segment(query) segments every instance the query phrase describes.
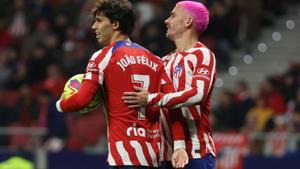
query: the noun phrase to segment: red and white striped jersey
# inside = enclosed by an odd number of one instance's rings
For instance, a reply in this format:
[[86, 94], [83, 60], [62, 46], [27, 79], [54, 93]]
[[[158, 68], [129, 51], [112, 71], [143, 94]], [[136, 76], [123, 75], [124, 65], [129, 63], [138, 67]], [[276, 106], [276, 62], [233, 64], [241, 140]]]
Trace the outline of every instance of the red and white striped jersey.
[[[161, 91], [161, 82], [166, 83], [167, 80], [163, 80], [163, 76], [168, 77], [165, 73], [163, 63], [160, 59], [139, 45], [126, 41], [120, 41], [102, 49], [97, 52], [91, 57], [87, 66], [84, 80], [92, 81], [99, 84], [104, 87], [107, 112], [108, 138], [108, 150], [109, 148], [108, 161], [110, 166], [142, 166], [159, 167], [159, 161], [160, 134], [159, 127], [159, 110], [154, 111], [148, 107], [137, 109], [130, 109], [122, 100], [123, 93], [126, 91], [134, 91], [133, 87], [134, 85], [142, 87], [153, 93]], [[169, 85], [172, 85], [169, 79]]]
[[[216, 78], [216, 62], [214, 54], [205, 46], [202, 43], [198, 42], [196, 46], [184, 52], [174, 52], [164, 57], [163, 60], [167, 74], [171, 79], [176, 92], [167, 94], [163, 93], [153, 93], [148, 96], [148, 105], [155, 105], [167, 108], [180, 108], [182, 113], [176, 113], [176, 118], [172, 113], [162, 113], [161, 119], [162, 125], [161, 125], [163, 133], [161, 151], [161, 160], [170, 160], [172, 152], [172, 148], [181, 147], [185, 145], [189, 158], [193, 159], [200, 158], [208, 154], [216, 155], [214, 143], [212, 137], [212, 131], [209, 120], [210, 108], [210, 103], [212, 92]], [[183, 123], [184, 125], [185, 134], [184, 138], [175, 136], [177, 131], [170, 126], [170, 118], [184, 119]], [[173, 143], [171, 141], [173, 136], [174, 143], [174, 147], [170, 147]]]

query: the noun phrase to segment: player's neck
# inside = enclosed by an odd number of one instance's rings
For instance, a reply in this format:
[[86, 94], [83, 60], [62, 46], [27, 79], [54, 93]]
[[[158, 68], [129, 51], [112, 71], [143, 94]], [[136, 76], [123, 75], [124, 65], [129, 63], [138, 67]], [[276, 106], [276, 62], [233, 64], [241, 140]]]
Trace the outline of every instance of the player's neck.
[[129, 39], [130, 38], [126, 35], [119, 33], [115, 33], [112, 38], [111, 41], [110, 45], [111, 44], [114, 43], [118, 41], [125, 41]]
[[182, 52], [194, 47], [198, 41], [198, 38], [196, 34], [187, 33], [185, 34], [184, 34], [178, 38], [174, 40], [176, 47], [177, 52]]

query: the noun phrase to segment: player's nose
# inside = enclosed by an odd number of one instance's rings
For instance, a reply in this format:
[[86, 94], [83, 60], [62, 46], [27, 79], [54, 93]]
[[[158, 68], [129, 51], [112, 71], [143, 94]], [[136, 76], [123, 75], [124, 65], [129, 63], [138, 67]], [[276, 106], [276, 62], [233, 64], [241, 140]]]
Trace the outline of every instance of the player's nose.
[[171, 19], [170, 18], [169, 16], [164, 22], [167, 27], [169, 27]]
[[93, 23], [92, 28], [94, 30], [96, 30], [96, 23]]

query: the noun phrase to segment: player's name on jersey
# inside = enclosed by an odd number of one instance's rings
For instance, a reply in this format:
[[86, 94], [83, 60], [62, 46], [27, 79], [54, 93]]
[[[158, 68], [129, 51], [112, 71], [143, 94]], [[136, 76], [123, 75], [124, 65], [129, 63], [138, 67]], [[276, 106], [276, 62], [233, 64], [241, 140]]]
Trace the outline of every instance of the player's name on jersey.
[[149, 67], [155, 71], [157, 71], [157, 68], [158, 64], [153, 62], [154, 61], [149, 60], [147, 57], [143, 56], [131, 56], [125, 55], [124, 57], [120, 59], [117, 63], [121, 68], [124, 72], [128, 66], [134, 64], [138, 64], [145, 65]]

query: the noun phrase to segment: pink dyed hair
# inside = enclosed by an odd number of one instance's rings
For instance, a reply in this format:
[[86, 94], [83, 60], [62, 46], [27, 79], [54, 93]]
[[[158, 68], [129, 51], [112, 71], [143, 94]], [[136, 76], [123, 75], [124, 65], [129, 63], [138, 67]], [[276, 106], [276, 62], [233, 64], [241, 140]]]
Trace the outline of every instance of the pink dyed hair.
[[207, 27], [209, 22], [209, 12], [207, 8], [200, 2], [190, 1], [181, 1], [176, 4], [176, 5], [180, 5], [185, 11], [191, 15], [194, 20], [195, 24], [196, 31], [199, 33], [201, 33], [206, 30]]

